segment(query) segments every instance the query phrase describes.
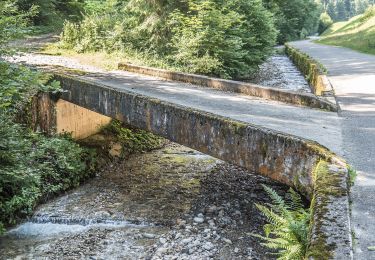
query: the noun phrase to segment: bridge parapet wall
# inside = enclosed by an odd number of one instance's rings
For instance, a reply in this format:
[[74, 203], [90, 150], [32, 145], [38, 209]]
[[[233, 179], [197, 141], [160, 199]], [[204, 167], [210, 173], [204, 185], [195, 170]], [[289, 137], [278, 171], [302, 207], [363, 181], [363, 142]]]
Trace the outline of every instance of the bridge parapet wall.
[[63, 93], [61, 98], [100, 114], [123, 121], [130, 125], [152, 132], [173, 141], [234, 164], [238, 165], [296, 188], [310, 199], [313, 211], [311, 244], [308, 255], [312, 259], [350, 259], [352, 245], [349, 218], [348, 183], [347, 167], [345, 162], [327, 149], [315, 142], [269, 129], [186, 107], [177, 105], [124, 90], [110, 87], [90, 81], [79, 80], [68, 76], [56, 75], [55, 79], [60, 81], [62, 86], [67, 92]]

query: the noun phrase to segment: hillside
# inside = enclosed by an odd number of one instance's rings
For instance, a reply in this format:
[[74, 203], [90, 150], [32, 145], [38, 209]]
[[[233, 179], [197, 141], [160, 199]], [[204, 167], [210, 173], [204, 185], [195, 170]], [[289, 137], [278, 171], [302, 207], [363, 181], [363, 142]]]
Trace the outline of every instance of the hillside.
[[348, 21], [344, 22], [339, 22], [335, 23], [324, 32], [321, 39], [316, 42], [320, 43], [346, 47], [366, 53], [375, 54], [375, 7], [372, 7], [363, 14], [354, 17]]

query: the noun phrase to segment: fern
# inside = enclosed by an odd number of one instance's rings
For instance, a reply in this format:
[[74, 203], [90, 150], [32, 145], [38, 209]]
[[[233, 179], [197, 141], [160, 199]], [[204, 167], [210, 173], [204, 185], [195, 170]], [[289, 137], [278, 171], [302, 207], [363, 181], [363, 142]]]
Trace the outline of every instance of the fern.
[[310, 211], [305, 209], [303, 203], [301, 196], [291, 188], [288, 192], [285, 200], [279, 195], [273, 189], [263, 185], [264, 190], [267, 192], [273, 203], [264, 205], [256, 204], [257, 207], [267, 219], [269, 223], [263, 226], [265, 236], [257, 235], [253, 235], [263, 240], [262, 245], [276, 252], [276, 254], [280, 260], [291, 260], [304, 259], [308, 245], [309, 229]]

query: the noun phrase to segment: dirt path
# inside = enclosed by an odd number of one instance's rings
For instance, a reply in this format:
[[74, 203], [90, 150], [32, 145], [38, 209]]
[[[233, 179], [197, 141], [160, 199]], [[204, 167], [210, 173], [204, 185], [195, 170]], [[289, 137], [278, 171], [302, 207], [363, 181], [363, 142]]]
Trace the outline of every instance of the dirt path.
[[353, 202], [352, 211], [352, 220], [356, 238], [354, 259], [375, 259], [375, 251], [369, 251], [367, 247], [375, 245], [375, 205], [374, 201], [375, 195], [375, 55], [364, 54], [345, 48], [321, 45], [308, 41], [293, 42], [292, 45], [300, 49], [319, 61], [329, 70], [329, 79], [333, 85], [338, 102], [342, 110], [339, 114], [342, 119], [341, 124], [343, 143], [343, 156], [357, 169], [358, 175], [352, 191], [352, 198]]

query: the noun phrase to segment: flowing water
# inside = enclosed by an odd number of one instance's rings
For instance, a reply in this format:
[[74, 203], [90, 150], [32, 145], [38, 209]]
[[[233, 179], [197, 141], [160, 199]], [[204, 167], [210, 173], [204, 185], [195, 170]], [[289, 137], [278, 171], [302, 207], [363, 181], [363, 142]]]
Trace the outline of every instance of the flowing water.
[[170, 143], [162, 149], [142, 154], [131, 155], [128, 159], [109, 166], [95, 178], [78, 188], [39, 207], [28, 221], [8, 231], [0, 240], [0, 251], [1, 259], [213, 259], [270, 259], [258, 242], [261, 242], [250, 233], [261, 233], [265, 221], [253, 204], [269, 202], [260, 184], [265, 184], [272, 187], [283, 195], [288, 188], [266, 178], [252, 174], [244, 170], [182, 146]]

